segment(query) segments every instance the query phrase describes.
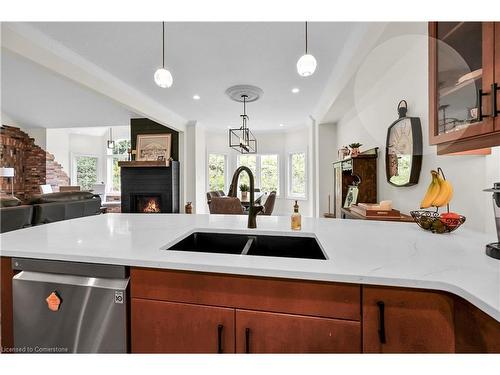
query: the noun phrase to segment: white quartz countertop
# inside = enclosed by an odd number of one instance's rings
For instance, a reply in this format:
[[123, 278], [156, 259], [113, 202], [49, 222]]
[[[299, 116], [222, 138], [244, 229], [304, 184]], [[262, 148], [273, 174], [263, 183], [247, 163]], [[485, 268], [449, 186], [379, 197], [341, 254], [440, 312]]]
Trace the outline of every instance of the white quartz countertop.
[[[484, 234], [468, 230], [466, 224], [453, 233], [439, 235], [424, 231], [413, 223], [377, 222], [373, 221], [303, 218], [302, 231], [290, 231], [290, 217], [281, 216], [257, 216], [257, 229], [246, 229], [247, 217], [238, 215], [128, 214], [105, 214], [42, 225], [6, 233], [0, 235], [2, 256], [72, 261], [247, 275], [290, 278], [432, 289], [450, 292], [462, 297], [500, 322], [500, 261], [485, 256], [485, 244], [497, 240]], [[161, 250], [195, 231], [308, 236], [315, 236], [329, 260], [316, 260]]]

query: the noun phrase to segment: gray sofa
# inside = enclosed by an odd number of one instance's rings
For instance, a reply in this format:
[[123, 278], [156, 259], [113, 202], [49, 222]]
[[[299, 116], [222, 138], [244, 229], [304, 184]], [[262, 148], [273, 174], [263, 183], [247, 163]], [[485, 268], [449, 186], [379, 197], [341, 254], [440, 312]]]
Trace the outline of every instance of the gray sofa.
[[33, 215], [33, 205], [19, 205], [21, 206], [4, 207], [0, 208], [0, 233], [2, 233], [27, 227], [31, 226]]
[[101, 202], [100, 197], [84, 192], [65, 192], [59, 193], [45, 194], [34, 198], [30, 205], [20, 205], [0, 208], [0, 233], [11, 231], [33, 225], [38, 225], [81, 217], [100, 214]]

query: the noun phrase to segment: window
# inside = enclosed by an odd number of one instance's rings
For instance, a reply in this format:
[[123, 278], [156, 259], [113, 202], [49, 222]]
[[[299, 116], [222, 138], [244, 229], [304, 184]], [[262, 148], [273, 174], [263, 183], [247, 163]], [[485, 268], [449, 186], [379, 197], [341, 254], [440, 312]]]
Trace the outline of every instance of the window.
[[108, 149], [108, 181], [107, 185], [109, 186], [107, 190], [113, 192], [120, 192], [121, 188], [120, 171], [121, 168], [118, 166], [118, 162], [124, 160], [128, 160], [128, 150], [131, 146], [130, 139], [122, 139], [120, 140], [115, 140], [115, 145], [112, 151]]
[[80, 186], [82, 190], [90, 190], [97, 181], [98, 169], [98, 158], [94, 156], [75, 156], [74, 161], [76, 176], [76, 184]]
[[[277, 154], [259, 155], [251, 154], [253, 155], [239, 155], [238, 160], [238, 166], [248, 166], [254, 175], [255, 187], [260, 188], [262, 192], [267, 192], [276, 191], [279, 196], [279, 182], [280, 178], [279, 173], [279, 158]], [[240, 173], [239, 185], [243, 183], [249, 185], [249, 179], [246, 173]]]
[[226, 184], [226, 155], [222, 154], [208, 153], [208, 190], [211, 191], [225, 190]]
[[288, 183], [288, 192], [290, 197], [299, 198], [306, 198], [306, 156], [305, 152], [298, 152], [289, 154], [288, 165], [289, 176]]
[[[238, 166], [245, 166], [249, 168], [252, 172], [254, 176], [254, 181], [257, 187], [259, 185], [258, 184], [256, 180], [257, 176], [257, 155], [239, 155], [238, 162]], [[250, 185], [249, 180], [248, 174], [244, 172], [240, 174], [239, 181], [239, 185], [242, 184]]]
[[262, 155], [260, 158], [260, 186], [261, 190], [267, 192], [276, 191], [278, 195], [279, 181], [279, 168], [278, 155]]

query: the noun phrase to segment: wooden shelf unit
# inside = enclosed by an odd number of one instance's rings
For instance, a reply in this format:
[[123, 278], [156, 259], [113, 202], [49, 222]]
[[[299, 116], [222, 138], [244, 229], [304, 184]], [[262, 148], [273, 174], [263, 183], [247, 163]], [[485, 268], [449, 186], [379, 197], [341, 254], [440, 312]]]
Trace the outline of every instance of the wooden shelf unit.
[[333, 163], [334, 173], [334, 214], [336, 218], [341, 218], [341, 210], [345, 201], [349, 187], [358, 176], [361, 181], [358, 187], [359, 188], [357, 202], [370, 203], [377, 203], [377, 168], [378, 148], [374, 148], [363, 153], [354, 158], [350, 157]]

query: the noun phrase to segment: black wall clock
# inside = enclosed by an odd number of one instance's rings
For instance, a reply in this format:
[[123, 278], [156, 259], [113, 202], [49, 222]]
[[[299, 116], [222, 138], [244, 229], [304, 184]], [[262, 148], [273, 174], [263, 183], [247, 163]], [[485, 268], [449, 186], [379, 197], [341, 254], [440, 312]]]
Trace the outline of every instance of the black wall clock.
[[420, 119], [417, 117], [407, 117], [407, 103], [403, 99], [398, 105], [398, 110], [399, 118], [389, 126], [387, 134], [386, 147], [386, 171], [387, 181], [394, 186], [410, 186], [418, 183], [421, 168], [422, 158], [422, 133]]

